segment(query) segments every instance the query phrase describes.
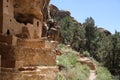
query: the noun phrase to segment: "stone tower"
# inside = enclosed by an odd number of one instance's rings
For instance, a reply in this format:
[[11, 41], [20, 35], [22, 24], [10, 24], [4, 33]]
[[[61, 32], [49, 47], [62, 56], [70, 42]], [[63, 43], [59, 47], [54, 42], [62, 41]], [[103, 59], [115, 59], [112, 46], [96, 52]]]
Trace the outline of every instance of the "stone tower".
[[12, 15], [14, 14], [13, 11], [14, 13], [13, 9], [14, 11], [13, 6], [13, 0], [0, 0], [0, 11], [1, 9], [0, 14], [0, 19], [1, 17], [0, 24], [1, 27], [0, 28], [0, 33], [4, 34], [8, 32], [6, 31], [10, 29], [11, 27], [12, 29], [12, 20], [14, 16]]

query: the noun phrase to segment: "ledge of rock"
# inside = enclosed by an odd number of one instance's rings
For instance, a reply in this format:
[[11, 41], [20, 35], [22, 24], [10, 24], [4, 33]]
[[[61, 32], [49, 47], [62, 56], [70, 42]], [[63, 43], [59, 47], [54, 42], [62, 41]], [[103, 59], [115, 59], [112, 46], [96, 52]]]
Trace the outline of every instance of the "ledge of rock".
[[27, 22], [32, 23], [33, 18], [36, 18], [40, 20], [41, 21], [46, 20], [48, 16], [48, 9], [47, 8], [50, 1], [51, 0], [14, 0], [14, 5], [15, 11], [14, 9], [15, 16], [14, 16], [16, 20], [22, 23], [25, 23], [26, 25]]

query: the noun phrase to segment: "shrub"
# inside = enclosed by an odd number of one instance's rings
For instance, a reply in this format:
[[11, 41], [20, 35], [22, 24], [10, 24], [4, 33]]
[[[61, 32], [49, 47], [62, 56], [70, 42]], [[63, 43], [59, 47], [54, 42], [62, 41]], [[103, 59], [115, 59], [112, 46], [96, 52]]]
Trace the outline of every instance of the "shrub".
[[68, 54], [63, 54], [62, 56], [58, 57], [57, 61], [59, 62], [56, 64], [61, 65], [65, 67], [68, 68], [74, 67], [77, 61], [77, 59], [75, 55], [71, 53], [66, 53]]
[[87, 65], [79, 64], [81, 63], [77, 62], [77, 58], [76, 53], [78, 52], [75, 52], [75, 51], [71, 49], [66, 47], [67, 46], [61, 45], [59, 45], [59, 49], [60, 47], [63, 51], [64, 49], [66, 53], [67, 50], [67, 53], [62, 55], [58, 57], [57, 58], [57, 64], [62, 66], [65, 68], [61, 68], [63, 69], [57, 74], [59, 75], [57, 75], [55, 80], [88, 80], [89, 74], [89, 68]]
[[90, 53], [88, 51], [84, 51], [83, 54], [85, 57], [90, 57]]
[[112, 80], [112, 76], [108, 70], [106, 68], [102, 67], [97, 67], [97, 75], [96, 80]]

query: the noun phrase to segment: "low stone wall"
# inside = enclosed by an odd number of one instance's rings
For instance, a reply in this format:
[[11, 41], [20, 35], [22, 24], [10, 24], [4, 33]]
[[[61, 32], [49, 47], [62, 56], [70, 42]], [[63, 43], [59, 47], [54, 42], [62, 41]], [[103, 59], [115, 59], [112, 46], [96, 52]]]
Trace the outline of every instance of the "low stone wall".
[[41, 40], [33, 40], [35, 39], [31, 40], [24, 40], [18, 39], [17, 41], [17, 45], [23, 47], [36, 48], [45, 48], [45, 41]]
[[54, 52], [50, 49], [46, 49], [34, 48], [30, 48], [16, 47], [16, 46], [14, 47], [9, 45], [1, 44], [0, 45], [0, 55], [2, 55], [1, 64], [2, 67], [12, 68], [16, 67], [17, 68], [25, 66], [31, 66], [46, 65], [55, 65], [56, 63], [56, 56]]
[[0, 80], [54, 80], [56, 76], [56, 74], [57, 74], [59, 70], [57, 66], [43, 66], [41, 67], [36, 67], [36, 69], [35, 70], [31, 70], [19, 71], [15, 71], [10, 69], [4, 68], [0, 76]]
[[51, 48], [53, 51], [57, 46], [58, 42], [56, 41], [45, 41], [45, 48]]
[[8, 44], [12, 44], [12, 36], [5, 36], [0, 34], [0, 42], [7, 43]]

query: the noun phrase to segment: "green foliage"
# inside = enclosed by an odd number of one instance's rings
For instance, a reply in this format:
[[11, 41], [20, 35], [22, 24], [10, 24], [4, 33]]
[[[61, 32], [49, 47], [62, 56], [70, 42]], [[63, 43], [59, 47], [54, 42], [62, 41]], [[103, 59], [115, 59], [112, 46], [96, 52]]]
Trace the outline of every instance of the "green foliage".
[[[112, 35], [112, 45], [113, 43], [112, 53], [111, 56], [110, 54], [111, 64], [107, 65], [107, 66], [111, 71], [114, 75], [118, 76], [120, 76], [120, 32], [117, 32], [116, 30], [115, 34]], [[116, 74], [117, 74], [118, 75], [116, 75]]]
[[57, 58], [57, 62], [59, 62], [57, 64], [65, 67], [61, 70], [62, 71], [57, 74], [59, 75], [57, 75], [55, 80], [87, 80], [89, 76], [89, 69], [87, 65], [81, 65], [81, 64], [77, 62], [77, 59], [76, 52], [69, 48], [68, 48], [64, 45], [60, 44], [58, 47], [62, 50], [65, 50], [65, 53], [67, 50], [67, 53], [62, 55]]
[[[119, 60], [120, 62], [120, 53], [119, 55], [120, 51], [120, 32], [115, 32], [115, 33], [112, 37], [113, 51], [112, 49], [113, 52], [112, 57], [113, 55], [113, 59], [114, 59], [116, 63], [114, 64], [120, 64]], [[120, 68], [120, 65], [118, 65], [119, 66]]]
[[84, 27], [83, 27], [80, 25], [76, 23], [76, 28], [74, 30], [73, 35], [73, 39], [71, 44], [73, 49], [76, 49], [74, 50], [78, 51], [82, 53], [85, 49], [86, 40], [85, 35], [85, 31]]
[[75, 67], [68, 69], [67, 71], [63, 70], [62, 71], [57, 74], [59, 75], [57, 75], [55, 80], [88, 80], [89, 74], [89, 69], [87, 65], [76, 64]]
[[[92, 57], [99, 62], [109, 69], [112, 73], [112, 74], [116, 75], [116, 74], [120, 75], [120, 33], [116, 31], [115, 34], [110, 35], [106, 35], [104, 32], [100, 32], [97, 28], [97, 26], [95, 26], [95, 22], [93, 18], [91, 17], [87, 18], [83, 24], [79, 24], [79, 23], [74, 21], [73, 18], [69, 17], [66, 17], [59, 20], [60, 25], [61, 23], [62, 43], [66, 44], [70, 44], [73, 49], [88, 56]], [[70, 50], [64, 47], [65, 52]], [[87, 51], [91, 54], [89, 54], [86, 52], [84, 51]], [[71, 50], [72, 52], [72, 49]]]
[[74, 20], [73, 18], [69, 17], [64, 17], [66, 18], [61, 18], [63, 19], [59, 20], [60, 25], [61, 23], [61, 33], [62, 41], [61, 42], [65, 44], [69, 44], [73, 47], [72, 48], [80, 52], [83, 52], [85, 48], [86, 40], [85, 35], [85, 31], [84, 27], [81, 27], [83, 26], [79, 23], [75, 21]]
[[61, 65], [67, 68], [67, 69], [70, 68], [74, 67], [75, 66], [77, 61], [77, 57], [72, 53], [68, 53], [64, 54], [62, 56], [58, 57], [57, 61], [58, 59], [58, 63], [56, 64]]
[[59, 73], [58, 73], [55, 79], [56, 80], [67, 80], [64, 76], [63, 74]]
[[111, 54], [112, 47], [111, 38], [110, 36], [107, 36], [103, 33], [97, 32], [97, 36], [95, 40], [94, 41], [95, 51], [94, 49], [93, 55], [96, 60], [103, 63], [104, 64], [108, 63], [109, 61], [108, 57], [109, 58], [108, 56]]
[[112, 76], [108, 70], [106, 68], [102, 67], [97, 67], [97, 75], [96, 80], [113, 80], [112, 77]]
[[90, 57], [90, 53], [88, 51], [84, 51], [83, 54], [85, 57]]
[[85, 21], [85, 23], [83, 23], [84, 29], [85, 27], [85, 33], [86, 31], [85, 35], [86, 39], [86, 50], [91, 53], [94, 52], [95, 47], [94, 46], [94, 41], [96, 37], [96, 33], [97, 29], [95, 26], [95, 24], [94, 20], [90, 17], [91, 18], [87, 18]]
[[71, 17], [66, 17], [62, 19], [62, 21], [61, 19], [59, 23], [61, 24], [61, 31], [62, 43], [68, 44], [72, 42], [73, 35], [73, 31], [74, 25], [72, 20]]

